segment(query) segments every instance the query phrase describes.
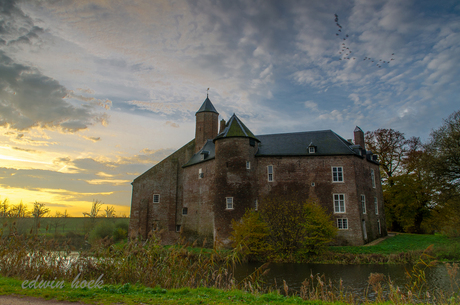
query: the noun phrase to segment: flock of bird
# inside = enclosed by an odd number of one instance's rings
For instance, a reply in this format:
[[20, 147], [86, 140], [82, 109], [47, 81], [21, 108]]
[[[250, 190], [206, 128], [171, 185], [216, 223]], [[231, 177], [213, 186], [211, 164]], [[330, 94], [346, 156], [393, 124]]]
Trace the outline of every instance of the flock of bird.
[[[356, 57], [350, 57], [350, 56], [352, 52], [346, 44], [345, 42], [349, 37], [349, 35], [342, 32], [342, 27], [339, 23], [338, 15], [336, 13], [335, 16], [335, 20], [334, 20], [338, 28], [338, 32], [336, 34], [337, 37], [341, 39], [342, 42], [341, 47], [339, 52], [340, 56], [340, 60], [356, 60]], [[383, 64], [389, 64], [392, 60], [393, 62], [394, 58], [389, 59], [391, 60], [374, 59], [371, 58], [366, 56], [366, 57], [363, 58], [363, 61], [369, 60], [372, 63], [376, 62], [375, 66], [379, 68], [381, 68]], [[392, 57], [396, 54], [392, 53]]]

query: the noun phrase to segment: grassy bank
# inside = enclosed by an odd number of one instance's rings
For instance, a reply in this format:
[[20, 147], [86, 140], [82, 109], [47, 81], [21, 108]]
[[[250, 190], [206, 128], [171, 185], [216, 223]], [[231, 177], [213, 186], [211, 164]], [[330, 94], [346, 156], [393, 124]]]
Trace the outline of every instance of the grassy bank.
[[318, 263], [358, 264], [375, 263], [382, 263], [399, 264], [412, 263], [416, 261], [424, 250], [431, 246], [430, 253], [436, 260], [443, 261], [460, 261], [460, 238], [452, 238], [442, 235], [397, 234], [396, 236], [392, 236], [375, 245], [369, 246], [352, 246], [330, 247], [327, 253], [317, 257], [307, 258], [307, 262]]
[[318, 300], [304, 300], [298, 296], [286, 297], [277, 292], [258, 294], [251, 293], [240, 290], [224, 290], [212, 288], [197, 288], [193, 289], [187, 288], [175, 289], [149, 288], [139, 285], [107, 285], [100, 289], [90, 289], [72, 288], [71, 283], [67, 283], [63, 289], [23, 289], [21, 285], [24, 281], [10, 278], [0, 277], [0, 295], [12, 295], [29, 296], [66, 301], [77, 301], [90, 304], [182, 304], [271, 304], [338, 304], [346, 304], [342, 302], [326, 302]]
[[[279, 289], [275, 291], [263, 284], [263, 277], [267, 270], [263, 267], [241, 281], [237, 281], [232, 273], [232, 267], [239, 261], [236, 251], [218, 252], [192, 252], [184, 244], [165, 248], [155, 235], [150, 235], [147, 241], [139, 240], [113, 245], [106, 241], [97, 244], [88, 251], [81, 252], [79, 256], [73, 258], [68, 251], [55, 252], [55, 246], [43, 237], [31, 237], [13, 236], [0, 240], [0, 286], [0, 294], [15, 294], [103, 304], [123, 303], [128, 304], [146, 303], [151, 304], [233, 304], [237, 303], [266, 304], [357, 304], [366, 300], [347, 292], [341, 284], [334, 286], [321, 275], [308, 277], [297, 291], [289, 288], [286, 283]], [[385, 300], [391, 304], [410, 304], [423, 301], [435, 296], [437, 304], [454, 304], [460, 300], [455, 292], [434, 293], [424, 286], [423, 271], [430, 263], [429, 255], [425, 253], [414, 269], [412, 278], [406, 287], [394, 287], [389, 279], [382, 274], [371, 274], [367, 290], [377, 296], [377, 302], [367, 304], [382, 304]], [[41, 280], [48, 281], [56, 280], [57, 289], [45, 288], [39, 285]], [[76, 278], [80, 281], [86, 281], [83, 286], [92, 285], [91, 288], [71, 287]], [[101, 278], [105, 283], [100, 283], [100, 287], [94, 287], [94, 281]], [[459, 266], [451, 265], [450, 272], [455, 275]], [[453, 287], [458, 291], [458, 284], [453, 281]], [[37, 283], [31, 284], [38, 277]]]

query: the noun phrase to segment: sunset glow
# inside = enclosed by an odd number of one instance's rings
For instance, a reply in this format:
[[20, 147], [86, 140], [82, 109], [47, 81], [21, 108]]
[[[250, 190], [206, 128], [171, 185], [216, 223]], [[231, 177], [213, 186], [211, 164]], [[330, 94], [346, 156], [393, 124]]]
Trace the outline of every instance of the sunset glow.
[[[117, 214], [128, 214], [131, 202], [131, 181], [195, 137], [195, 113], [204, 101], [209, 88], [209, 97], [224, 120], [236, 113], [255, 134], [264, 134], [331, 129], [346, 139], [351, 138], [354, 127], [358, 125], [365, 131], [388, 127], [403, 132], [407, 137], [418, 136], [426, 140], [433, 128], [437, 128], [448, 115], [459, 108], [460, 50], [460, 5], [457, 1], [428, 2], [386, 1], [274, 1], [146, 1], [16, 1], [2, 7], [0, 15], [0, 200], [8, 198], [11, 204], [42, 202], [54, 212], [67, 210], [71, 215], [81, 216], [95, 199], [115, 208]], [[338, 16], [340, 32], [334, 14]]]

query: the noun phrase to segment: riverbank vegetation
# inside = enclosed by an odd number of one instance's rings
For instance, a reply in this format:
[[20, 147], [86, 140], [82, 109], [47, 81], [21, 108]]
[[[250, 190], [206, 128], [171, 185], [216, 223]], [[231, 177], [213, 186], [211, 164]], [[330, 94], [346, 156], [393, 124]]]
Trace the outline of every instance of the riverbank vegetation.
[[[364, 294], [359, 296], [350, 292], [341, 283], [333, 283], [321, 275], [312, 275], [304, 281], [299, 289], [292, 289], [284, 281], [273, 287], [265, 285], [264, 279], [269, 273], [269, 266], [263, 265], [244, 279], [236, 280], [233, 269], [239, 261], [236, 251], [206, 253], [206, 254], [190, 252], [184, 244], [171, 247], [162, 246], [157, 236], [152, 234], [147, 241], [134, 240], [127, 243], [111, 244], [107, 239], [96, 244], [89, 250], [74, 256], [68, 251], [55, 252], [53, 245], [47, 240], [37, 236], [26, 238], [19, 236], [12, 236], [0, 240], [0, 294], [11, 294], [26, 295], [102, 304], [122, 303], [129, 304], [147, 303], [152, 304], [168, 303], [175, 304], [205, 303], [210, 304], [244, 303], [263, 304], [356, 304], [360, 303], [379, 304], [386, 302], [393, 304], [408, 304], [430, 302], [440, 304], [455, 304], [459, 302], [457, 276], [458, 264], [446, 264], [446, 270], [451, 280], [451, 291], [437, 291], [425, 285], [425, 270], [436, 263], [429, 249], [422, 254], [412, 268], [408, 270], [409, 277], [406, 285], [397, 287], [384, 274], [369, 274], [369, 281]], [[44, 284], [49, 286], [52, 280], [65, 282], [61, 288], [43, 288]], [[101, 287], [88, 288], [89, 283], [98, 279], [102, 279]], [[80, 287], [72, 287], [77, 278], [80, 282]]]

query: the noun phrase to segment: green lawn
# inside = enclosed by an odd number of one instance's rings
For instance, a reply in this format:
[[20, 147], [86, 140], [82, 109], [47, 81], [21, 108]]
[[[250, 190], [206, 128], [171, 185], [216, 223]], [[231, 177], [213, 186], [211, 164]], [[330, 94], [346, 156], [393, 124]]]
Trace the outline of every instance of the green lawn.
[[460, 254], [460, 238], [452, 238], [442, 235], [430, 235], [408, 234], [398, 234], [395, 236], [389, 237], [375, 246], [353, 246], [333, 247], [329, 248], [332, 252], [339, 253], [366, 254], [390, 254], [413, 251], [422, 251], [431, 245], [433, 245], [433, 253], [442, 256], [438, 258], [448, 258], [453, 255], [459, 258]]
[[102, 289], [72, 288], [70, 283], [66, 283], [65, 287], [61, 289], [53, 289], [49, 288], [41, 289], [22, 288], [23, 281], [4, 277], [0, 277], [0, 295], [20, 295], [38, 297], [49, 299], [72, 301], [77, 301], [90, 304], [202, 304], [305, 304], [310, 305], [333, 304], [337, 305], [346, 303], [334, 302], [312, 301], [305, 301], [298, 297], [285, 297], [277, 293], [257, 294], [253, 294], [237, 290], [231, 290], [227, 291], [213, 288], [203, 288], [191, 289], [185, 288], [168, 290], [160, 288], [148, 288], [138, 285], [104, 285]]

